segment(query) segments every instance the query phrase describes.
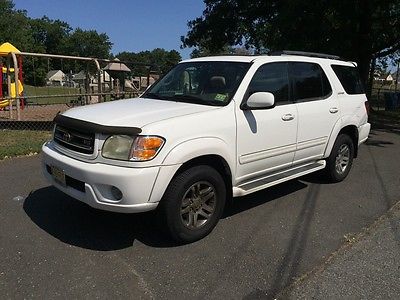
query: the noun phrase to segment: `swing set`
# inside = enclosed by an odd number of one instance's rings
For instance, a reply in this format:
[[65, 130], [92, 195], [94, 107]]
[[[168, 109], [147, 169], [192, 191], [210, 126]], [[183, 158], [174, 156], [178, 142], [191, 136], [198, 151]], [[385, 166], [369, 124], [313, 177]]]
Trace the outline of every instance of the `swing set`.
[[[107, 59], [61, 55], [55, 54], [22, 52], [10, 43], [5, 43], [0, 46], [0, 120], [31, 121], [52, 119], [55, 109], [59, 112], [72, 106], [85, 105], [128, 97], [133, 98], [140, 94], [142, 86], [126, 86], [130, 79], [133, 83], [131, 71], [127, 66], [123, 67], [125, 63], [134, 66], [142, 66], [147, 72], [147, 87], [150, 83], [150, 73], [160, 70], [157, 65], [139, 62], [121, 61], [114, 59]], [[43, 60], [47, 60], [48, 75], [46, 77], [46, 85], [36, 86], [36, 70], [35, 63], [36, 59], [41, 60], [41, 68], [43, 68]], [[61, 69], [52, 71], [61, 71], [61, 79], [50, 79], [50, 60], [59, 60]], [[79, 64], [82, 69], [74, 75], [70, 69], [68, 77], [63, 71], [65, 59]], [[23, 60], [25, 60], [26, 69], [33, 78], [33, 86], [24, 84]], [[30, 106], [26, 107], [26, 98], [30, 100]], [[51, 99], [49, 103], [44, 103], [43, 99]], [[43, 93], [43, 88], [46, 88], [47, 93]], [[53, 82], [61, 84], [52, 86]], [[16, 118], [12, 115], [15, 110]], [[66, 65], [71, 68], [71, 64]], [[122, 84], [118, 85], [121, 80]], [[86, 63], [86, 71], [84, 66]], [[125, 78], [129, 76], [129, 80]]]

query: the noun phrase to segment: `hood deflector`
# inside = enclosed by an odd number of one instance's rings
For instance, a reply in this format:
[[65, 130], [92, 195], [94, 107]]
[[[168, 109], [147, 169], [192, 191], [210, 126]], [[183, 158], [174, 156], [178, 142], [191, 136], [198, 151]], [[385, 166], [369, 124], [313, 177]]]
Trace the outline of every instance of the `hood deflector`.
[[108, 126], [90, 122], [72, 118], [59, 114], [54, 118], [54, 123], [55, 123], [61, 126], [73, 129], [84, 132], [91, 133], [114, 134], [137, 135], [143, 131], [139, 128], [135, 127]]

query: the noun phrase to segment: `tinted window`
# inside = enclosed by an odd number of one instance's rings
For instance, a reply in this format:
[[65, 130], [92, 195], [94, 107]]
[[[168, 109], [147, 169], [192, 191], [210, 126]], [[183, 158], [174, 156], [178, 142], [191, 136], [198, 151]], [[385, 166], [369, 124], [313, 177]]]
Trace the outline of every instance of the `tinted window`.
[[360, 78], [359, 75], [357, 68], [355, 67], [336, 65], [332, 65], [332, 68], [340, 81], [343, 87], [347, 94], [363, 94], [364, 92], [363, 86]]
[[305, 101], [316, 100], [327, 97], [332, 93], [331, 86], [323, 70], [318, 64], [312, 63], [299, 62], [295, 62], [290, 64], [290, 74], [293, 81], [294, 95], [294, 99], [297, 101]]
[[257, 92], [270, 92], [274, 95], [276, 103], [288, 102], [289, 98], [289, 84], [287, 68], [287, 63], [269, 63], [260, 67], [256, 72], [249, 85], [249, 94]]

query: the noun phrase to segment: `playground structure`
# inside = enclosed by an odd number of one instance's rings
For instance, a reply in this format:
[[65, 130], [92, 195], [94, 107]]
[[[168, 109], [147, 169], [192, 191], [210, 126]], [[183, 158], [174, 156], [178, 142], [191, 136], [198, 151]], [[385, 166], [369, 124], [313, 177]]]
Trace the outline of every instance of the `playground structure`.
[[[160, 74], [158, 67], [150, 64], [97, 58], [23, 52], [6, 42], [0, 48], [0, 125], [0, 129], [10, 125], [3, 125], [11, 121], [51, 121], [57, 113], [67, 110], [70, 106], [84, 105], [124, 98], [138, 96], [154, 79], [151, 74]], [[78, 86], [66, 86], [54, 87], [29, 83], [30, 85], [25, 84], [25, 73], [23, 69], [23, 61], [26, 71], [35, 74], [39, 62], [49, 67], [54, 63], [58, 62], [58, 67], [75, 65], [86, 66], [81, 72], [83, 83]], [[135, 65], [147, 71], [146, 77], [139, 73], [140, 84], [129, 84], [128, 77], [132, 83], [138, 81], [137, 76], [131, 70]], [[72, 70], [64, 69], [69, 78], [72, 74]], [[107, 80], [105, 73], [111, 75]], [[142, 84], [145, 77], [147, 84]]]
[[[10, 67], [9, 61], [6, 67], [3, 64], [3, 57], [7, 57], [9, 53], [20, 53], [20, 51], [10, 43], [3, 43], [0, 47], [0, 110], [8, 106], [12, 107], [12, 102], [18, 94], [18, 97], [23, 97], [23, 89], [24, 91], [22, 76], [22, 57], [19, 57], [19, 63], [20, 69], [19, 76], [15, 77], [15, 69]], [[21, 101], [21, 109], [24, 109], [24, 101]], [[5, 95], [8, 99], [4, 99]]]

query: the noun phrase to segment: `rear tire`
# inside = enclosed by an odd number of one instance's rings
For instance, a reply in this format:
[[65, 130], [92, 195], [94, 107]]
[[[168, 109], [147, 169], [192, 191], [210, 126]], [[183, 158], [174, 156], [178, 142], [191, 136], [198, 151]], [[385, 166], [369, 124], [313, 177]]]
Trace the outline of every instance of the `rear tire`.
[[211, 167], [204, 165], [192, 167], [175, 176], [171, 181], [160, 203], [160, 209], [166, 230], [173, 239], [181, 243], [186, 243], [193, 242], [202, 238], [209, 234], [217, 224], [223, 212], [226, 200], [226, 188], [225, 183], [220, 173]]
[[330, 156], [326, 159], [327, 165], [325, 171], [328, 181], [333, 182], [339, 182], [345, 179], [350, 171], [353, 162], [354, 154], [354, 145], [352, 139], [346, 134], [340, 134], [337, 138], [331, 152]]

